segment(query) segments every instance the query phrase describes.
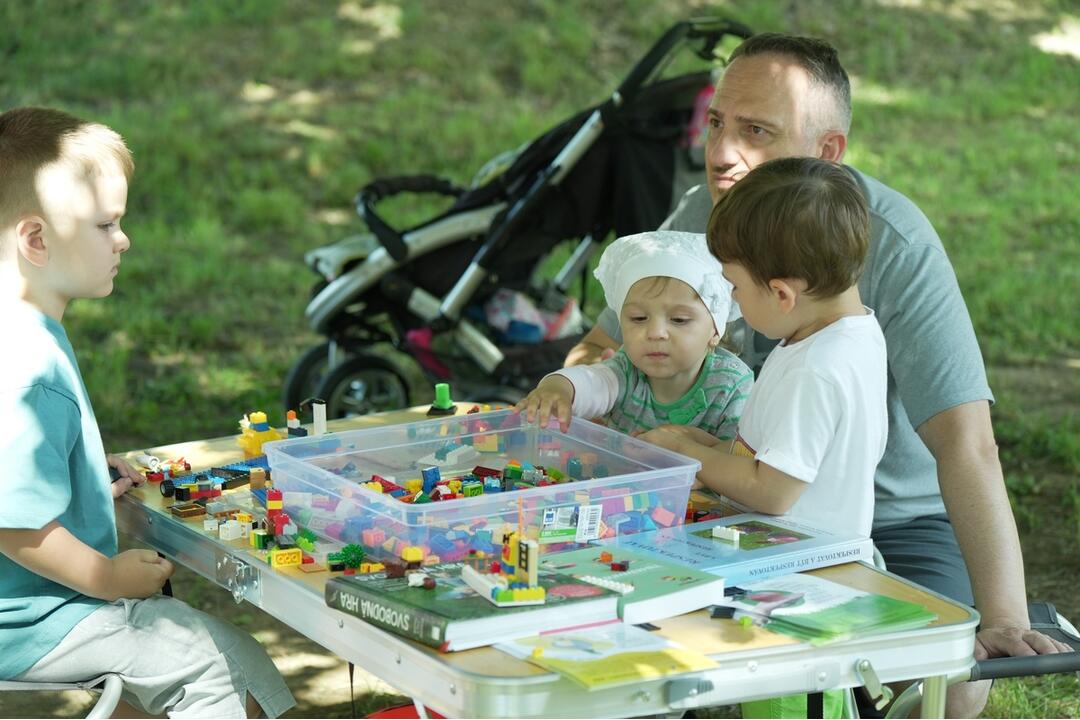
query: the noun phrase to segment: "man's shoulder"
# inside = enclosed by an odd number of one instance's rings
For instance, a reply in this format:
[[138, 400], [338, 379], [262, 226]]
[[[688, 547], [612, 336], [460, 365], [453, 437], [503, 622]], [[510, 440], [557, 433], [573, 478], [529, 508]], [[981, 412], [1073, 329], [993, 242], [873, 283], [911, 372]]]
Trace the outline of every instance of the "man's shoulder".
[[671, 214], [658, 229], [685, 232], [704, 233], [706, 228], [713, 205], [708, 189], [703, 183], [693, 187], [686, 191]]
[[845, 166], [862, 192], [867, 202], [872, 224], [872, 243], [889, 243], [905, 247], [916, 244], [928, 244], [940, 247], [941, 242], [929, 219], [910, 198], [879, 180], [851, 166]]

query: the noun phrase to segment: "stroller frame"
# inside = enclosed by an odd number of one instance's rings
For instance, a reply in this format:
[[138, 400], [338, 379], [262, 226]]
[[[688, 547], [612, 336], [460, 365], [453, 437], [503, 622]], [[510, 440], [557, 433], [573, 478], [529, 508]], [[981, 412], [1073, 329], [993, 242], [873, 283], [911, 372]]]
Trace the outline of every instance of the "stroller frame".
[[[550, 284], [537, 288], [531, 273], [542, 256], [524, 260], [516, 266], [502, 258], [508, 248], [527, 245], [542, 202], [554, 195], [569, 196], [567, 180], [608, 129], [626, 127], [633, 112], [651, 96], [685, 91], [677, 81], [694, 79], [698, 91], [708, 83], [708, 72], [656, 81], [678, 47], [691, 45], [699, 57], [713, 61], [716, 45], [726, 36], [749, 38], [751, 30], [727, 19], [706, 18], [677, 23], [660, 38], [606, 101], [556, 126], [517, 156], [508, 170], [479, 188], [463, 189], [446, 180], [426, 175], [382, 178], [360, 189], [354, 205], [371, 232], [305, 254], [306, 263], [322, 277], [304, 313], [311, 328], [328, 339], [303, 355], [291, 368], [284, 387], [285, 407], [296, 407], [306, 396], [324, 397], [329, 417], [392, 409], [409, 405], [409, 385], [403, 365], [371, 350], [372, 345], [387, 344], [400, 354], [411, 355], [428, 381], [454, 381], [456, 395], [478, 401], [515, 402], [539, 377], [558, 366], [578, 337], [531, 346], [500, 347], [464, 311], [483, 291], [501, 287], [528, 290], [544, 305], [565, 298], [575, 278], [583, 275], [589, 260], [609, 232], [623, 234], [653, 229], [665, 217], [673, 199], [670, 186], [659, 215], [627, 221], [607, 218], [549, 231], [545, 239], [578, 240], [576, 247]], [[456, 199], [449, 212], [405, 231], [394, 228], [375, 209], [380, 201], [402, 192], [442, 194]], [[477, 248], [444, 295], [409, 276], [410, 263], [467, 241]], [[449, 341], [462, 355], [450, 359], [407, 340], [408, 333], [424, 327]], [[478, 378], [450, 371], [442, 360], [463, 359], [479, 370]], [[553, 159], [539, 163], [530, 154], [554, 153]]]

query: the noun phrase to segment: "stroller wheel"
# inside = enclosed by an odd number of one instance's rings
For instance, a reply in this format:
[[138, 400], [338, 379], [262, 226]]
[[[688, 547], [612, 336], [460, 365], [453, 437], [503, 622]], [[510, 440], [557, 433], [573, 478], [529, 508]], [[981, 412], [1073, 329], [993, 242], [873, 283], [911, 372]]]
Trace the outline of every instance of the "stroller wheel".
[[308, 349], [293, 365], [286, 376], [283, 388], [283, 404], [286, 409], [298, 409], [301, 402], [307, 398], [316, 396], [329, 365], [330, 344], [325, 342]]
[[351, 357], [328, 373], [320, 384], [316, 394], [326, 401], [327, 417], [332, 419], [406, 408], [409, 404], [409, 386], [400, 371], [389, 361], [379, 356], [368, 354], [359, 354]]

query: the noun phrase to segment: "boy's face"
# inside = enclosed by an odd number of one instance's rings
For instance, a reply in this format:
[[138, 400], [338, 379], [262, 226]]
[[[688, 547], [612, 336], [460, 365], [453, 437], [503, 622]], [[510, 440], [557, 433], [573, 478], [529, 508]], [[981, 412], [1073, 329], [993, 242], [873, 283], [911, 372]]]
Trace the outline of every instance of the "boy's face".
[[[633, 364], [650, 378], [676, 381], [687, 380], [692, 384], [708, 351], [719, 342], [712, 317], [696, 292], [687, 284], [677, 279], [648, 277], [636, 282], [628, 292], [620, 314], [624, 348]], [[658, 291], [658, 283], [663, 283], [662, 289]]]
[[39, 299], [49, 306], [63, 309], [71, 299], [105, 297], [112, 292], [114, 279], [118, 272], [121, 254], [130, 248], [130, 241], [119, 226], [125, 211], [128, 183], [120, 168], [105, 168], [100, 175], [87, 177], [66, 167], [54, 166], [39, 173], [38, 191], [43, 203], [44, 228], [42, 232], [49, 260], [42, 271], [44, 297]]
[[789, 334], [787, 327], [789, 318], [781, 311], [776, 297], [772, 290], [754, 281], [746, 269], [738, 262], [723, 262], [723, 275], [733, 285], [732, 298], [739, 305], [742, 316], [750, 327], [765, 336], [774, 339], [785, 337]]

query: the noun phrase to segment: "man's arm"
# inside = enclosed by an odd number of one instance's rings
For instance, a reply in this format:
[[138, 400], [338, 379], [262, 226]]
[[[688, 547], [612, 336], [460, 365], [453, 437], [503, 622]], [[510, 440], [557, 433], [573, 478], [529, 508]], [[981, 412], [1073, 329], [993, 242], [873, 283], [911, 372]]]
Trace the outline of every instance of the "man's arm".
[[939, 413], [922, 424], [917, 431], [937, 461], [941, 493], [968, 569], [977, 608], [982, 616], [982, 628], [978, 634], [975, 651], [976, 659], [1005, 655], [1030, 655], [1069, 650], [1065, 646], [1031, 629], [1028, 618], [1023, 562], [1015, 523], [1005, 488], [1003, 474], [993, 433], [988, 402], [978, 401], [959, 405]]
[[597, 325], [592, 328], [582, 339], [579, 343], [570, 350], [564, 362], [564, 367], [586, 364], [594, 364], [611, 357], [621, 345]]
[[173, 565], [150, 550], [132, 549], [110, 558], [82, 542], [55, 520], [40, 529], [0, 529], [0, 551], [10, 559], [37, 574], [88, 596], [110, 601], [125, 597], [144, 598], [156, 593], [172, 573]]

